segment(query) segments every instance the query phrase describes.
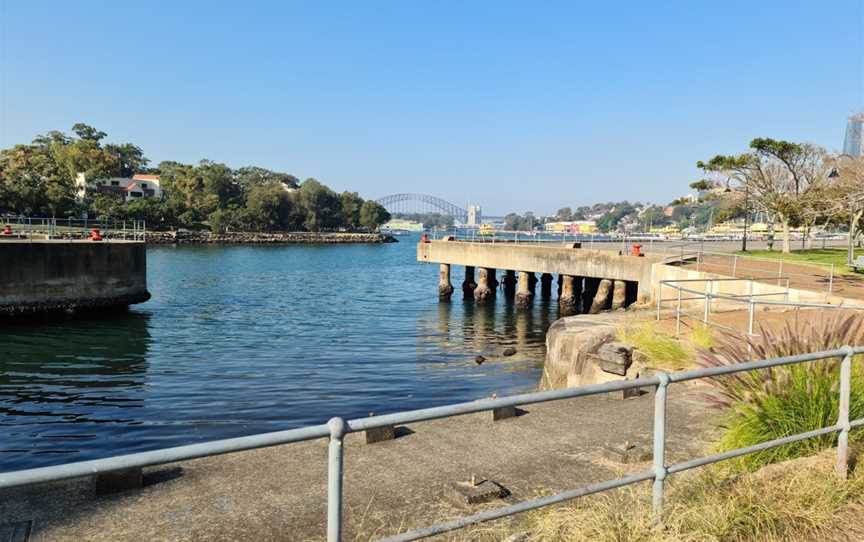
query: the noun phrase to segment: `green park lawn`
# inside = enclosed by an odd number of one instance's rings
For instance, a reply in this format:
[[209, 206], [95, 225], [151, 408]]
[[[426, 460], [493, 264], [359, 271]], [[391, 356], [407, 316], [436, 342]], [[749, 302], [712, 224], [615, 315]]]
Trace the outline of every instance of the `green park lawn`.
[[768, 259], [781, 259], [785, 261], [806, 263], [829, 266], [834, 263], [836, 273], [843, 274], [853, 274], [854, 272], [847, 265], [847, 253], [846, 248], [827, 248], [823, 249], [794, 250], [788, 254], [784, 254], [778, 250], [771, 251], [763, 250], [752, 250], [745, 252], [736, 252], [740, 255]]

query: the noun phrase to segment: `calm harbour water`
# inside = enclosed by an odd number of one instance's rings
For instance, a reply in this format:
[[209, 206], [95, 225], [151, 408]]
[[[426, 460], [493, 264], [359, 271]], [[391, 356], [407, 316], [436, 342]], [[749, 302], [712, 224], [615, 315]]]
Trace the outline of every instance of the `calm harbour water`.
[[[416, 237], [403, 237], [399, 244], [338, 246], [157, 247], [148, 249], [148, 284], [154, 299], [112, 318], [7, 327], [0, 330], [0, 472], [321, 423], [336, 414], [348, 418], [432, 406], [536, 389], [541, 377], [545, 329], [557, 316], [557, 307], [538, 300], [531, 311], [517, 311], [500, 293], [494, 306], [480, 308], [461, 301], [462, 268], [454, 267], [454, 302], [440, 305], [437, 299], [437, 266], [415, 262]], [[503, 359], [500, 351], [509, 346], [517, 347], [517, 355]], [[479, 353], [490, 359], [480, 367], [472, 361]]]

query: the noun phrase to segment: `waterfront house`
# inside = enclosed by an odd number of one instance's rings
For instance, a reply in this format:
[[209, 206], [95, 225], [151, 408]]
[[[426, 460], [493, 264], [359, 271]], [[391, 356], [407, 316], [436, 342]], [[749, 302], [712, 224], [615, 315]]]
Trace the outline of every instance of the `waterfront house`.
[[107, 194], [127, 202], [142, 198], [162, 198], [162, 193], [159, 175], [137, 174], [130, 178], [120, 177], [97, 179], [89, 183], [83, 173], [79, 173], [76, 177], [76, 192], [79, 200], [83, 200], [88, 194], [94, 191], [99, 194]]

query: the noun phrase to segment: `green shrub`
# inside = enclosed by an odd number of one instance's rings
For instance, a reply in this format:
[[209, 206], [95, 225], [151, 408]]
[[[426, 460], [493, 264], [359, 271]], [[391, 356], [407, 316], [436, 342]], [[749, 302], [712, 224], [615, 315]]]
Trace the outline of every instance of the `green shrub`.
[[[726, 409], [724, 428], [718, 444], [719, 450], [730, 450], [832, 425], [837, 422], [839, 405], [839, 358], [717, 377], [708, 381], [714, 388], [711, 398], [716, 405]], [[819, 318], [797, 319], [775, 333], [764, 327], [760, 329], [760, 337], [752, 338], [742, 334], [725, 334], [712, 349], [700, 351], [697, 363], [704, 367], [724, 366], [750, 360], [787, 356], [864, 344], [864, 317], [858, 314], [835, 314]], [[733, 465], [751, 469], [770, 463], [813, 453], [836, 443], [837, 434], [830, 434], [767, 450], [739, 458]], [[850, 419], [864, 417], [864, 360], [853, 361], [853, 373], [850, 403]], [[850, 438], [860, 440], [861, 432], [852, 431]]]

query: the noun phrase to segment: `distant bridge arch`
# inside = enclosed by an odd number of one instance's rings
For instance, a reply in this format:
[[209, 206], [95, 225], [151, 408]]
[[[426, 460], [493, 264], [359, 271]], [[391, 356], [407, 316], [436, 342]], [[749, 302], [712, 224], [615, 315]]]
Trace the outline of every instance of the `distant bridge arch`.
[[407, 213], [405, 214], [438, 212], [445, 215], [451, 216], [460, 222], [465, 223], [467, 222], [468, 213], [466, 209], [442, 199], [431, 195], [411, 193], [403, 193], [385, 196], [375, 201], [387, 208], [392, 213]]

